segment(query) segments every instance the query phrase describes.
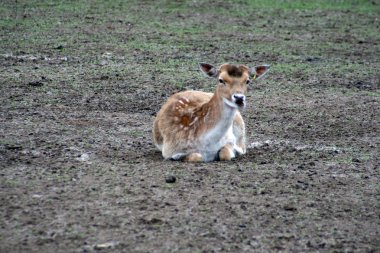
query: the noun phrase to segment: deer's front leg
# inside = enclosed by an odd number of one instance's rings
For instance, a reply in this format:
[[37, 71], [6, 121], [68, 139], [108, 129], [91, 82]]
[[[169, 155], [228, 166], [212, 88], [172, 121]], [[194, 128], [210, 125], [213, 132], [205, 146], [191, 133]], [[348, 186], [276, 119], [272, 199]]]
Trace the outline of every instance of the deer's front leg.
[[233, 147], [231, 144], [226, 144], [219, 152], [219, 159], [222, 161], [229, 161], [234, 158], [235, 158], [235, 155]]
[[202, 162], [204, 161], [203, 156], [199, 153], [192, 153], [190, 154], [185, 157], [185, 161], [192, 162]]

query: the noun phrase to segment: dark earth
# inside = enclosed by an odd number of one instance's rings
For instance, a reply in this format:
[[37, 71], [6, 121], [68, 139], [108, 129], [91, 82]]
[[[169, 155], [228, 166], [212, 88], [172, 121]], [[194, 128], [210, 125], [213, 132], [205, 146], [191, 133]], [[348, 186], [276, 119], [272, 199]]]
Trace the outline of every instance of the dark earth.
[[[209, 1], [47, 1], [5, 0], [0, 7], [0, 252], [380, 252], [380, 91], [380, 3], [376, 1]], [[153, 120], [161, 105], [173, 93], [189, 89], [212, 91], [216, 82], [203, 76], [198, 70], [198, 62], [208, 62], [216, 65], [227, 62], [251, 66], [266, 63], [272, 68], [265, 78], [253, 84], [247, 98], [248, 105], [243, 114], [247, 127], [247, 154], [230, 162], [193, 163], [165, 161], [152, 142], [151, 133]]]

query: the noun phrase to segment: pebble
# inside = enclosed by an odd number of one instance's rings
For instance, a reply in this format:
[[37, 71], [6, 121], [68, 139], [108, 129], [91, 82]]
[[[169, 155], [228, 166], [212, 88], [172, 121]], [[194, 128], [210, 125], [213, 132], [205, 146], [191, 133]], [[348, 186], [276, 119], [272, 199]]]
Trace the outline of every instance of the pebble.
[[62, 45], [58, 45], [58, 46], [53, 49], [60, 50], [61, 50], [65, 47]]
[[176, 181], [176, 177], [173, 175], [169, 175], [165, 177], [166, 184], [167, 183], [175, 183]]
[[89, 160], [90, 158], [89, 154], [87, 153], [85, 153], [83, 154], [76, 159], [76, 160], [84, 162]]
[[109, 249], [114, 248], [117, 243], [115, 242], [107, 242], [105, 243], [94, 245], [94, 249], [97, 250]]
[[298, 209], [296, 207], [291, 204], [288, 204], [283, 207], [285, 209], [283, 210], [290, 211], [295, 211]]
[[38, 87], [43, 86], [43, 83], [40, 81], [31, 81], [27, 84], [31, 86]]

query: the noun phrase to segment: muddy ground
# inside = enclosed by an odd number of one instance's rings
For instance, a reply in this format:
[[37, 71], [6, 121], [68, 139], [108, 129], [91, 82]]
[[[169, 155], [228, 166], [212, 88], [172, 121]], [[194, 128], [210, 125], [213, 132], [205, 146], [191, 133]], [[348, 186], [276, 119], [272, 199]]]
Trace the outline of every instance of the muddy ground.
[[[291, 4], [277, 1], [209, 1], [5, 1], [1, 6], [0, 84], [0, 252], [312, 252], [380, 252], [380, 170], [379, 166], [380, 64], [379, 2], [373, 1], [295, 1]], [[225, 62], [242, 63], [251, 66], [263, 63], [271, 64], [271, 73], [251, 87], [247, 107], [243, 114], [247, 127], [248, 153], [232, 162], [192, 163], [164, 161], [152, 143], [151, 132], [154, 116], [167, 97], [176, 92], [188, 89], [212, 91], [216, 82], [201, 75], [196, 67], [199, 61], [221, 64]]]

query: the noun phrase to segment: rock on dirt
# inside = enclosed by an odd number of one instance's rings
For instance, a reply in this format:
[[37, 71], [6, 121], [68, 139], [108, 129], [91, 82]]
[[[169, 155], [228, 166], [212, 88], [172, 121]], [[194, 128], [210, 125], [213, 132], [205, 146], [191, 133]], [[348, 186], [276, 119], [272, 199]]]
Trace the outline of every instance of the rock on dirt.
[[36, 87], [40, 87], [43, 86], [43, 82], [39, 81], [31, 81], [27, 84], [30, 86]]
[[176, 181], [176, 177], [173, 175], [167, 175], [165, 178], [165, 182], [168, 183], [175, 183]]

